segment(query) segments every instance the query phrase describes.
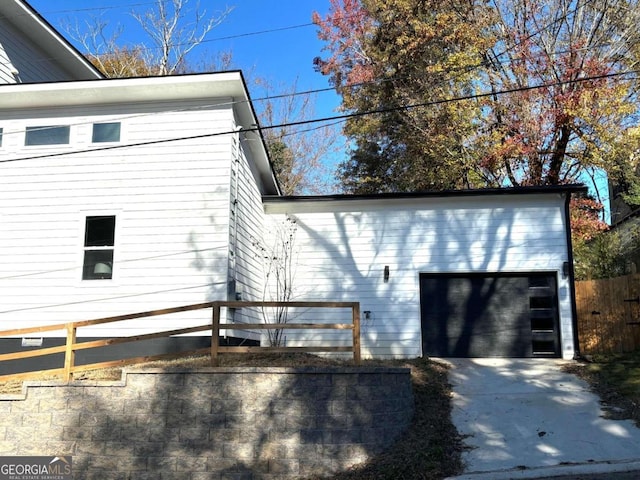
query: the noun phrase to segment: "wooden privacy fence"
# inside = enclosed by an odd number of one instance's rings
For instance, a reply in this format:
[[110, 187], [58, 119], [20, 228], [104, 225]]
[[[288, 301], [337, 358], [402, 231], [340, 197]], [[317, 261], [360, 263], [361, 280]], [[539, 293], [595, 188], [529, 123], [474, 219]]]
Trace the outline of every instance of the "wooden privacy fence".
[[628, 352], [640, 348], [640, 274], [633, 274], [625, 276], [607, 279], [580, 281], [575, 283], [579, 343], [581, 354], [614, 353]]
[[[359, 364], [361, 359], [360, 348], [360, 307], [358, 302], [259, 302], [237, 301], [218, 301], [110, 317], [98, 319], [0, 331], [0, 338], [21, 336], [59, 331], [66, 331], [66, 340], [64, 345], [10, 353], [0, 354], [0, 363], [49, 355], [64, 353], [64, 363], [61, 367], [42, 370], [36, 370], [0, 376], [0, 381], [21, 378], [27, 378], [43, 374], [62, 376], [66, 381], [70, 381], [75, 373], [104, 368], [129, 365], [156, 360], [168, 359], [199, 354], [211, 354], [211, 365], [216, 365], [219, 353], [231, 352], [244, 353], [255, 351], [280, 352], [352, 352], [355, 364]], [[219, 346], [219, 333], [223, 329], [244, 330], [285, 329], [328, 329], [352, 331], [352, 346], [277, 347]], [[212, 340], [210, 348], [147, 356], [132, 357], [124, 359], [79, 365], [75, 365], [75, 355], [77, 351], [193, 333], [211, 331]], [[78, 330], [81, 328], [130, 320], [212, 308], [212, 320], [210, 324], [126, 337], [119, 337], [77, 342]], [[233, 308], [260, 307], [313, 308], [351, 308], [352, 323], [230, 323], [221, 321], [221, 307]]]

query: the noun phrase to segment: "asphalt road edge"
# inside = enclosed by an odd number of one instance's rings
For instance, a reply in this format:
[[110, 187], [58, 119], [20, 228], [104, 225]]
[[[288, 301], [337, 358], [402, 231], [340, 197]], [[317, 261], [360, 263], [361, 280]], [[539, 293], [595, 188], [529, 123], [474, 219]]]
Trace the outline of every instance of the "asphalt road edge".
[[555, 466], [502, 470], [502, 471], [478, 472], [470, 472], [458, 476], [448, 477], [444, 480], [500, 480], [551, 479], [561, 477], [581, 475], [597, 475], [630, 472], [638, 472], [638, 478], [640, 478], [640, 459], [609, 462], [592, 462], [581, 464], [564, 464]]

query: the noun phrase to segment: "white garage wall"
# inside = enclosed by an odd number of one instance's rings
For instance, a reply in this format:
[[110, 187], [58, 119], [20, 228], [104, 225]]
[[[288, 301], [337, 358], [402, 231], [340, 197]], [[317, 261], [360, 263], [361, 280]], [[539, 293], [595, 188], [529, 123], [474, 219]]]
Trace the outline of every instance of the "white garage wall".
[[[297, 220], [294, 296], [295, 300], [360, 301], [362, 310], [371, 312], [368, 319], [363, 318], [362, 346], [364, 356], [387, 357], [413, 357], [421, 355], [419, 274], [423, 272], [557, 272], [560, 310], [562, 353], [564, 357], [573, 357], [573, 345], [570, 290], [568, 282], [562, 275], [563, 262], [568, 261], [563, 194], [524, 194], [368, 199], [347, 200], [342, 197], [320, 199], [266, 200], [265, 209], [270, 226], [265, 229], [266, 238], [277, 229], [273, 227], [289, 215]], [[330, 338], [335, 344], [349, 344], [348, 335], [337, 333], [324, 334], [322, 341], [317, 332], [303, 332], [298, 335], [289, 330], [287, 337], [290, 345], [301, 341], [320, 344]], [[383, 279], [384, 266], [389, 266], [390, 274], [388, 282]], [[315, 318], [328, 318], [315, 311], [305, 313]]]

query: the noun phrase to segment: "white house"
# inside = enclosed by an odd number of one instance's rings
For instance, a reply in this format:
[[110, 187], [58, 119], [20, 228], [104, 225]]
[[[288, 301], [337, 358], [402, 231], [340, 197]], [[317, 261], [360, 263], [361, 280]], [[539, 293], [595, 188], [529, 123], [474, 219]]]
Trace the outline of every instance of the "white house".
[[[90, 319], [227, 299], [265, 300], [266, 282], [261, 250], [277, 244], [284, 228], [291, 237], [292, 293], [295, 300], [357, 301], [361, 303], [363, 355], [380, 357], [455, 356], [573, 357], [577, 349], [568, 210], [571, 193], [582, 189], [576, 186], [363, 196], [281, 197], [241, 72], [128, 79], [90, 79], [92, 68], [78, 68], [74, 81], [59, 82], [56, 77], [40, 83], [5, 83], [0, 90], [0, 330]], [[86, 330], [85, 337], [124, 336], [207, 323], [211, 312], [200, 311], [133, 321], [118, 328], [99, 326]], [[206, 345], [209, 337], [187, 336], [149, 346], [154, 353], [184, 345]], [[318, 330], [286, 333], [288, 345], [319, 343]], [[21, 349], [20, 338], [0, 342], [0, 351]], [[251, 310], [226, 312], [237, 321], [256, 314]], [[343, 336], [324, 333], [321, 342], [345, 343]], [[298, 311], [297, 318], [329, 319], [316, 312]], [[51, 346], [62, 339], [45, 338]]]
[[0, 84], [11, 83], [24, 83], [95, 79], [102, 78], [101, 74], [60, 34], [26, 2], [19, 0], [3, 0], [0, 4]]
[[[79, 320], [227, 298], [229, 286], [242, 276], [246, 294], [260, 290], [257, 277], [244, 271], [255, 270], [256, 256], [245, 247], [262, 231], [262, 196], [279, 193], [259, 132], [241, 133], [241, 127], [257, 124], [240, 72], [220, 74], [33, 84], [0, 85], [0, 126], [3, 132], [0, 154], [0, 259], [1, 325], [8, 326]], [[131, 334], [159, 327], [158, 320], [154, 319], [126, 330]], [[204, 311], [188, 320], [203, 323]]]

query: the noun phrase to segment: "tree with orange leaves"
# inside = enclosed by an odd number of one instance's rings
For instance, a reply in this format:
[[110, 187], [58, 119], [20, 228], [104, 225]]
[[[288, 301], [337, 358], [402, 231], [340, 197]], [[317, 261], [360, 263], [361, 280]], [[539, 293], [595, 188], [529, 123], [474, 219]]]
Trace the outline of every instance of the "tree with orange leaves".
[[314, 16], [321, 39], [325, 40], [328, 57], [314, 60], [318, 69], [329, 77], [342, 97], [344, 109], [357, 115], [346, 124], [345, 132], [355, 146], [341, 170], [344, 186], [351, 191], [375, 191], [559, 184], [583, 181], [598, 168], [636, 184], [636, 153], [639, 148], [636, 66], [640, 41], [640, 7], [637, 0], [555, 0], [435, 1], [423, 0], [332, 0], [330, 13], [326, 17]]
[[317, 14], [313, 17], [329, 56], [314, 61], [317, 70], [328, 76], [342, 98], [344, 111], [366, 115], [352, 117], [346, 123], [344, 132], [352, 141], [351, 157], [340, 167], [343, 185], [347, 191], [362, 193], [369, 192], [455, 188], [476, 185], [472, 166], [474, 154], [469, 150], [467, 141], [473, 134], [480, 110], [477, 102], [442, 103], [442, 99], [466, 95], [474, 90], [475, 69], [485, 50], [492, 44], [490, 36], [479, 35], [479, 31], [489, 26], [489, 9], [464, 0], [332, 0], [330, 12], [324, 18]]

